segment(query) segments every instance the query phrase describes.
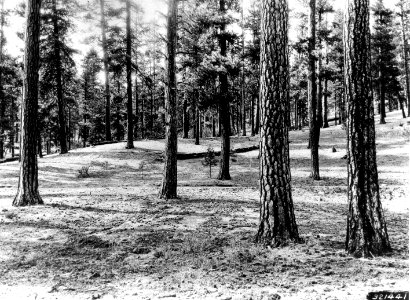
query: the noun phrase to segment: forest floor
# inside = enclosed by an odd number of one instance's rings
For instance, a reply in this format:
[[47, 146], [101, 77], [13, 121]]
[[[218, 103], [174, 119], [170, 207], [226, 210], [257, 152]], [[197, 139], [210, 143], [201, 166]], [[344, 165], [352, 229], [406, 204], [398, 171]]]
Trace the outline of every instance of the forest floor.
[[[371, 291], [409, 289], [409, 179], [410, 125], [396, 112], [388, 114], [385, 125], [377, 125], [377, 152], [381, 197], [389, 235], [393, 251], [388, 255], [371, 259], [355, 259], [344, 252], [347, 207], [346, 185], [345, 134], [339, 125], [321, 130], [320, 153], [321, 181], [309, 179], [310, 155], [307, 146], [308, 131], [291, 131], [290, 136], [292, 184], [296, 218], [304, 243], [291, 245], [280, 249], [270, 249], [254, 244], [259, 214], [258, 185], [258, 150], [235, 155], [231, 164], [232, 181], [219, 181], [215, 179], [219, 167], [214, 167], [211, 180], [208, 168], [202, 166], [201, 159], [178, 160], [179, 199], [167, 201], [158, 199], [163, 164], [160, 152], [141, 149], [150, 147], [150, 141], [135, 142], [136, 150], [124, 150], [124, 144], [113, 144], [74, 150], [65, 155], [50, 155], [39, 160], [39, 186], [45, 204], [41, 206], [17, 208], [10, 206], [18, 186], [18, 162], [0, 163], [0, 299], [277, 299], [366, 299], [366, 294]], [[257, 143], [257, 138], [233, 138], [233, 143], [250, 146]], [[193, 140], [179, 143], [180, 151], [197, 151], [187, 144]], [[217, 147], [218, 140], [201, 140], [205, 150], [208, 144]], [[79, 172], [84, 166], [91, 177], [79, 178]]]

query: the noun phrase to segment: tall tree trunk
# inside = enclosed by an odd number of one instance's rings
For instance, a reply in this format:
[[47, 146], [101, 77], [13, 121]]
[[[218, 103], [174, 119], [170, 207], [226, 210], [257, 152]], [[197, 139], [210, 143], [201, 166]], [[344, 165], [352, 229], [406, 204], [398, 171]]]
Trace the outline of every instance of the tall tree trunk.
[[133, 140], [134, 136], [133, 131], [134, 127], [133, 122], [132, 96], [132, 79], [131, 48], [131, 7], [130, 0], [127, 0], [126, 3], [126, 56], [127, 90], [127, 144], [125, 148], [130, 149], [134, 148]]
[[255, 104], [254, 97], [252, 94], [251, 99], [250, 115], [251, 125], [251, 136], [255, 136], [255, 119], [254, 108]]
[[403, 99], [399, 94], [398, 96], [399, 106], [402, 113], [402, 117], [405, 118], [406, 118], [406, 115], [403, 103]]
[[41, 133], [39, 129], [38, 131], [38, 137], [37, 142], [38, 152], [39, 158], [43, 158], [42, 147], [42, 142]]
[[203, 119], [202, 115], [203, 117], [203, 113], [199, 112], [198, 116], [198, 120], [199, 124], [198, 123], [199, 129], [199, 135], [202, 140], [203, 137], [203, 128], [204, 128], [202, 120]]
[[409, 47], [407, 38], [405, 25], [407, 20], [406, 16], [407, 16], [405, 11], [404, 8], [404, 3], [400, 2], [399, 4], [401, 24], [403, 44], [404, 64], [405, 76], [406, 88], [407, 106], [408, 110], [407, 115], [410, 116], [410, 83], [409, 64]]
[[[317, 84], [318, 88], [317, 101], [317, 111], [316, 115], [317, 121], [319, 128], [323, 127], [323, 79], [322, 72], [323, 68], [322, 47], [322, 40], [319, 34], [318, 44], [319, 42], [318, 53], [318, 70], [317, 74], [318, 74], [317, 78], [318, 82]], [[318, 22], [319, 28], [320, 28], [322, 21], [322, 14], [321, 9], [319, 9], [318, 16]]]
[[135, 116], [134, 133], [134, 138], [138, 138], [138, 134], [139, 124], [138, 126], [139, 120], [139, 92], [137, 76], [136, 75], [135, 82]]
[[104, 68], [105, 84], [105, 138], [108, 142], [112, 140], [111, 131], [111, 117], [110, 112], [111, 108], [110, 93], [109, 76], [108, 57], [108, 53], [106, 37], [106, 32], [105, 9], [105, 0], [100, 0], [101, 28], [102, 32], [102, 39], [103, 61]]
[[308, 80], [309, 92], [308, 90], [309, 98], [308, 104], [309, 106], [309, 147], [311, 151], [311, 177], [315, 180], [320, 180], [319, 169], [319, 155], [318, 151], [319, 143], [320, 127], [317, 118], [318, 114], [317, 109], [317, 101], [318, 103], [317, 95], [316, 72], [315, 64], [316, 60], [315, 54], [316, 34], [316, 22], [315, 18], [316, 6], [316, 0], [310, 0], [310, 13], [309, 24], [310, 28], [309, 51], [309, 71]]
[[369, 14], [369, 0], [348, 0], [345, 19], [345, 70], [347, 109], [348, 113], [347, 124], [348, 141], [347, 145], [348, 181], [348, 193], [349, 211], [347, 221], [346, 250], [357, 257], [369, 257], [383, 254], [391, 250], [380, 199], [376, 158], [375, 132], [371, 72]]
[[65, 115], [65, 101], [63, 93], [62, 74], [61, 49], [60, 50], [59, 31], [58, 22], [57, 7], [56, 0], [52, 0], [53, 16], [53, 28], [54, 50], [54, 54], [56, 66], [56, 87], [57, 97], [58, 111], [59, 129], [59, 133], [60, 153], [64, 154], [68, 152], [67, 143], [66, 122]]
[[323, 128], [327, 128], [329, 127], [328, 116], [328, 80], [329, 79], [325, 78], [324, 82], [324, 86], [323, 103]]
[[241, 17], [242, 37], [242, 47], [241, 68], [241, 104], [242, 124], [241, 122], [242, 130], [242, 136], [246, 136], [246, 115], [245, 94], [245, 61], [244, 63], [245, 55], [245, 47], [244, 26], [244, 8], [242, 3]]
[[216, 137], [216, 123], [214, 114], [212, 114], [212, 137]]
[[38, 84], [39, 58], [40, 12], [41, 0], [28, 0], [26, 10], [25, 52], [24, 53], [23, 98], [21, 109], [22, 116], [21, 123], [20, 172], [19, 177], [17, 194], [13, 201], [13, 206], [20, 206], [44, 204], [38, 190], [38, 170], [36, 150], [37, 131], [38, 97]]
[[261, 106], [260, 159], [260, 222], [256, 240], [261, 243], [272, 246], [282, 246], [292, 242], [299, 242], [300, 240], [294, 213], [291, 189], [291, 181], [289, 151], [289, 143], [286, 108], [289, 101], [289, 70], [288, 47], [288, 9], [286, 0], [262, 0], [261, 40], [260, 93]]
[[15, 105], [13, 97], [11, 99], [10, 110], [11, 108], [10, 119], [10, 125], [11, 123], [9, 137], [11, 156], [14, 157], [15, 155], [15, 149], [14, 145], [15, 141], [15, 129], [14, 125], [15, 119], [15, 115], [14, 111], [15, 109]]
[[141, 101], [141, 134], [141, 138], [144, 139], [146, 135], [145, 132], [146, 125], [145, 122], [145, 105], [146, 93], [145, 96], [143, 94]]
[[189, 119], [188, 102], [187, 97], [187, 92], [185, 92], [183, 97], [183, 137], [184, 139], [188, 139], [189, 137], [189, 130], [190, 126]]
[[[0, 159], [4, 159], [4, 126], [5, 112], [6, 106], [3, 88], [3, 76], [1, 68], [0, 71]], [[4, 0], [1, 1], [1, 5], [0, 28], [0, 63], [3, 63], [3, 51], [4, 31], [4, 22], [5, 24], [4, 15]]]
[[[220, 168], [218, 176], [219, 180], [231, 180], [229, 169], [230, 159], [230, 109], [228, 91], [228, 78], [226, 73], [219, 73], [220, 89], [220, 102], [219, 100], [221, 123], [221, 153]], [[226, 57], [227, 43], [225, 34], [225, 23], [222, 23], [221, 28], [221, 33], [219, 39], [220, 53], [222, 57]], [[220, 10], [221, 15], [223, 16], [226, 14], [225, 5], [225, 0], [219, 0]]]
[[163, 176], [162, 187], [160, 197], [166, 199], [170, 199], [177, 198], [177, 91], [175, 58], [176, 54], [177, 40], [177, 16], [178, 0], [170, 0], [168, 4], [167, 31], [167, 77], [166, 100], [165, 108], [166, 110], [166, 138], [165, 159]]
[[[385, 121], [386, 115], [385, 103], [386, 97], [386, 92], [384, 80], [380, 78], [379, 89], [380, 87], [380, 104], [379, 102], [380, 108], [380, 124], [384, 124], [387, 122]], [[381, 76], [383, 76], [382, 74]]]
[[[323, 128], [327, 128], [329, 127], [328, 116], [328, 95], [329, 97], [328, 88], [328, 78], [326, 75], [326, 78], [324, 80], [324, 88], [323, 107]], [[326, 59], [325, 61], [327, 68], [329, 65], [329, 59], [327, 46], [326, 45], [325, 54]], [[327, 20], [326, 22], [326, 30], [327, 28]], [[336, 105], [335, 107], [335, 112], [336, 110]]]
[[199, 127], [200, 122], [199, 117], [199, 110], [198, 106], [199, 98], [198, 100], [199, 94], [199, 92], [196, 88], [194, 91], [194, 102], [195, 100], [194, 107], [194, 129], [195, 145], [199, 145], [199, 139], [200, 135], [199, 130], [200, 132], [200, 125]]

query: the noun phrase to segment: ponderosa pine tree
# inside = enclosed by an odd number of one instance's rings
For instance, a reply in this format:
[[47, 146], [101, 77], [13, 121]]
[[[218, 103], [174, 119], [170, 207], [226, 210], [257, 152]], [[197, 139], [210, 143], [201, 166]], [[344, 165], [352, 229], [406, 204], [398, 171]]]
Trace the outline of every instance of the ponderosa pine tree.
[[272, 246], [283, 246], [290, 242], [296, 242], [300, 240], [294, 213], [291, 189], [291, 182], [289, 152], [289, 144], [287, 120], [287, 111], [289, 99], [289, 69], [288, 46], [288, 11], [287, 0], [261, 0], [261, 42], [260, 89], [261, 111], [260, 154], [260, 223], [256, 238], [257, 242]]
[[165, 120], [165, 132], [166, 136], [165, 147], [165, 159], [162, 184], [160, 195], [161, 198], [168, 199], [172, 199], [177, 197], [177, 96], [176, 73], [176, 66], [175, 62], [176, 58], [177, 36], [177, 18], [178, 0], [169, 0], [168, 3], [167, 30], [167, 63], [166, 67], [167, 73], [167, 80], [165, 106], [166, 113]]
[[408, 41], [409, 20], [408, 16], [410, 13], [410, 4], [405, 0], [399, 0], [397, 4], [399, 11], [398, 16], [400, 17], [401, 29], [402, 40], [403, 58], [403, 66], [404, 72], [405, 78], [404, 76], [406, 90], [407, 104], [407, 116], [410, 116], [410, 80], [409, 61], [409, 57], [410, 49]]
[[[230, 162], [230, 121], [229, 98], [228, 74], [225, 72], [221, 72], [219, 75], [220, 93], [219, 108], [221, 124], [221, 153], [220, 168], [218, 178], [220, 180], [231, 180], [229, 168]], [[226, 33], [225, 35], [226, 26], [225, 22], [221, 22], [220, 28], [219, 41], [220, 53], [221, 57], [226, 57], [227, 46]], [[219, 6], [220, 14], [222, 18], [226, 16], [225, 0], [219, 0]]]
[[[6, 109], [5, 97], [3, 89], [3, 73], [1, 67], [0, 70], [0, 159], [4, 159], [4, 138], [5, 116], [5, 107]], [[4, 64], [4, 60], [3, 55], [5, 38], [4, 37], [5, 10], [4, 9], [4, 0], [1, 1], [0, 22], [0, 64]]]
[[37, 145], [37, 123], [38, 95], [39, 63], [40, 59], [39, 48], [40, 24], [40, 14], [41, 0], [28, 0], [26, 8], [26, 20], [25, 41], [23, 87], [24, 91], [23, 96], [23, 101], [21, 107], [21, 129], [20, 170], [17, 194], [13, 202], [13, 206], [21, 206], [43, 204], [43, 201], [39, 193], [38, 184]]
[[105, 139], [110, 142], [112, 138], [111, 135], [111, 104], [110, 89], [109, 74], [108, 53], [106, 33], [106, 26], [107, 26], [105, 18], [105, 0], [100, 0], [100, 16], [101, 36], [102, 40], [103, 60], [104, 65], [105, 87], [105, 101], [106, 99], [105, 108]]
[[134, 136], [133, 131], [134, 127], [133, 122], [132, 97], [132, 77], [131, 48], [132, 43], [131, 38], [131, 5], [130, 0], [126, 0], [126, 60], [127, 94], [127, 144], [126, 149], [130, 149], [134, 148], [133, 140]]
[[[375, 78], [376, 92], [378, 95], [379, 100], [380, 124], [384, 124], [386, 115], [386, 99], [388, 101], [390, 111], [392, 108], [393, 98], [397, 97], [400, 87], [398, 80], [399, 73], [398, 64], [396, 60], [396, 46], [393, 40], [395, 35], [393, 27], [393, 11], [384, 6], [383, 0], [378, 0], [376, 4], [372, 9], [375, 21], [374, 27], [374, 31], [372, 35], [373, 63], [376, 71]], [[389, 92], [393, 90], [393, 93]]]
[[308, 100], [309, 122], [309, 145], [311, 152], [311, 177], [315, 180], [320, 180], [319, 169], [319, 155], [318, 151], [320, 134], [320, 127], [317, 116], [318, 115], [317, 108], [318, 99], [317, 98], [316, 62], [317, 58], [315, 53], [316, 45], [316, 0], [310, 0], [310, 8], [309, 27], [310, 35], [308, 43], [308, 57], [309, 61], [308, 68]]
[[348, 195], [349, 209], [347, 221], [346, 250], [357, 257], [369, 257], [383, 254], [391, 250], [380, 198], [376, 157], [374, 111], [372, 89], [370, 40], [369, 13], [369, 0], [348, 0], [345, 16], [345, 81], [348, 117], [347, 122], [347, 133], [348, 141], [347, 145], [348, 183]]

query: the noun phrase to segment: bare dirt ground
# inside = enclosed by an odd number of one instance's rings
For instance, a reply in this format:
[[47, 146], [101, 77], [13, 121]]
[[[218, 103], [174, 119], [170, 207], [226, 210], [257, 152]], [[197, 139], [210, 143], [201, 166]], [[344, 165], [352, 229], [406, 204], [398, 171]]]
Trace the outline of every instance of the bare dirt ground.
[[[377, 125], [378, 166], [382, 201], [393, 253], [372, 259], [355, 259], [345, 254], [344, 246], [347, 206], [345, 144], [344, 132], [339, 125], [321, 131], [320, 163], [322, 180], [313, 182], [309, 177], [310, 155], [306, 148], [308, 131], [290, 132], [291, 159], [295, 212], [300, 233], [306, 242], [279, 249], [267, 249], [252, 243], [258, 225], [258, 150], [236, 155], [233, 159], [231, 173], [233, 180], [222, 182], [209, 178], [208, 169], [202, 166], [200, 159], [178, 161], [180, 199], [168, 201], [161, 200], [157, 197], [161, 180], [162, 164], [160, 153], [141, 149], [125, 150], [122, 143], [75, 150], [66, 155], [52, 155], [39, 160], [40, 191], [46, 205], [35, 207], [13, 208], [11, 203], [17, 188], [18, 162], [0, 164], [0, 299], [280, 299], [364, 299], [369, 291], [392, 290], [408, 290], [409, 270], [408, 226], [409, 214], [408, 189], [409, 181], [410, 126], [396, 112], [388, 114], [386, 125]], [[234, 138], [235, 144], [253, 145], [258, 138]], [[180, 151], [198, 151], [188, 142], [180, 143]], [[79, 169], [88, 166], [89, 178], [78, 178]], [[150, 141], [134, 142], [139, 148], [150, 148]], [[218, 140], [203, 141], [204, 150], [208, 144], [216, 147]], [[152, 143], [152, 150], [161, 150], [156, 143]], [[218, 173], [215, 166], [213, 177]]]

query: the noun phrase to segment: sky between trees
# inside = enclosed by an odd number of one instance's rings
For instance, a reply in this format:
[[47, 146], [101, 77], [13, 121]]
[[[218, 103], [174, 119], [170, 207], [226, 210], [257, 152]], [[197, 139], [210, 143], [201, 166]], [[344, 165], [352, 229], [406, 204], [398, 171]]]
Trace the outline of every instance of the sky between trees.
[[[81, 60], [89, 49], [93, 47], [98, 51], [100, 50], [98, 44], [88, 44], [85, 42], [91, 31], [100, 30], [92, 26], [87, 25], [87, 23], [81, 20], [77, 20], [76, 27], [72, 33], [71, 36], [73, 48], [80, 52], [74, 57], [77, 63], [77, 67], [81, 68]], [[17, 32], [22, 32], [24, 19], [13, 14], [8, 18], [9, 22], [6, 27], [5, 34], [7, 40], [6, 51], [13, 56], [22, 57], [23, 41], [17, 36]], [[145, 22], [158, 22], [163, 30], [165, 30], [165, 19], [161, 14], [165, 14], [167, 9], [165, 0], [135, 0], [135, 2], [140, 4], [143, 8], [145, 12]], [[292, 29], [296, 28], [296, 23], [291, 20], [296, 19], [293, 14], [299, 11], [306, 11], [307, 7], [303, 5], [303, 0], [288, 0], [290, 10], [294, 13], [290, 13], [290, 31], [289, 35], [291, 40], [296, 37], [296, 32]], [[4, 5], [6, 9], [14, 9], [18, 4], [25, 1], [5, 0]], [[345, 1], [336, 0], [333, 4], [335, 9], [344, 9]], [[389, 0], [384, 3], [386, 7], [395, 10], [395, 5], [398, 0]], [[245, 15], [253, 1], [254, 0], [242, 0], [243, 2]], [[79, 0], [80, 3], [85, 4], [90, 2], [90, 0]], [[119, 0], [108, 0], [107, 2], [119, 3]], [[374, 4], [376, 0], [370, 0], [370, 5]]]

